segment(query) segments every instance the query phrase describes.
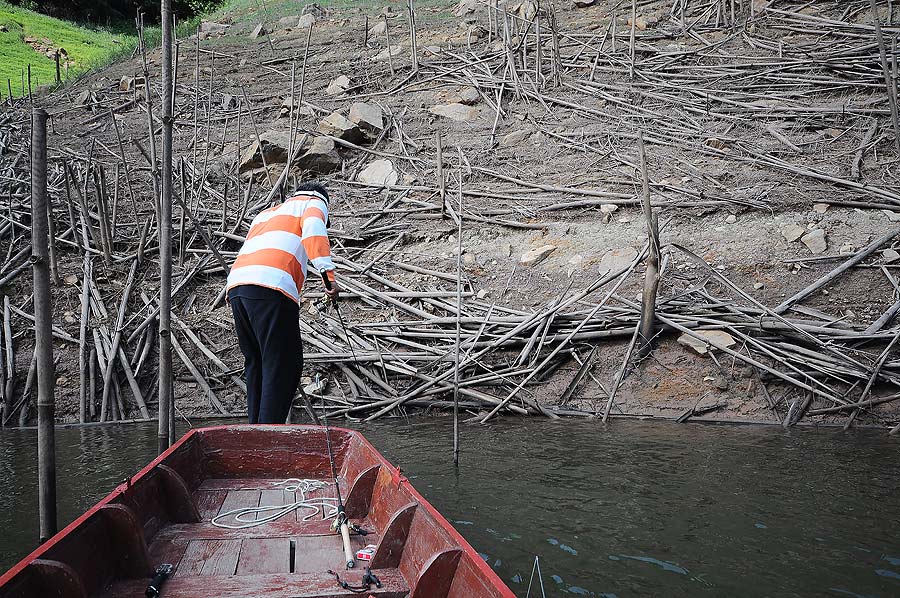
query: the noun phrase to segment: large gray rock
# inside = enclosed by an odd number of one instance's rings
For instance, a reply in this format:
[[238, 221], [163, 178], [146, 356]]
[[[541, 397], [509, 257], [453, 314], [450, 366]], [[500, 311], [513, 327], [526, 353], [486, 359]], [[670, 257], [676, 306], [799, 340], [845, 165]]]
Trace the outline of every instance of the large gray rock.
[[351, 105], [349, 116], [349, 120], [368, 136], [373, 138], [380, 134], [384, 127], [382, 110], [379, 106], [369, 103], [358, 102]]
[[316, 137], [308, 148], [297, 160], [297, 168], [317, 174], [328, 174], [341, 168], [341, 158], [337, 151], [336, 145], [334, 141], [325, 137]]
[[556, 251], [557, 247], [549, 244], [525, 252], [520, 258], [520, 263], [524, 265], [531, 266], [539, 264]]
[[222, 36], [227, 30], [230, 25], [209, 21], [203, 21], [199, 28], [199, 34], [201, 39], [206, 39], [213, 36]]
[[286, 131], [270, 130], [260, 135], [259, 144], [255, 139], [250, 146], [241, 156], [239, 171], [241, 173], [263, 166], [263, 155], [267, 165], [286, 162], [290, 143], [290, 134]]
[[280, 18], [277, 22], [282, 26], [290, 28], [295, 26], [299, 19], [299, 15], [294, 15], [292, 16], [288, 16]]
[[530, 135], [531, 131], [524, 129], [519, 129], [521, 130], [514, 131], [502, 137], [499, 143], [500, 147], [510, 147], [517, 146], [524, 142]]
[[614, 272], [627, 267], [633, 262], [638, 255], [638, 251], [633, 247], [628, 246], [620, 248], [612, 249], [606, 252], [601, 258], [599, 266], [599, 272]]
[[678, 339], [678, 343], [692, 350], [700, 355], [705, 355], [711, 351], [721, 347], [729, 348], [736, 345], [736, 341], [729, 333], [718, 330], [699, 330], [694, 332], [700, 338], [687, 334], [682, 334]]
[[825, 231], [821, 229], [816, 229], [801, 237], [801, 242], [808, 247], [813, 254], [820, 254], [827, 250], [827, 245]]
[[386, 159], [380, 159], [374, 161], [364, 168], [357, 176], [358, 181], [366, 184], [382, 186], [391, 186], [397, 183], [399, 176], [392, 162]]
[[478, 109], [476, 108], [459, 103], [452, 103], [448, 104], [434, 106], [428, 110], [433, 114], [447, 118], [459, 122], [470, 122], [476, 119], [478, 115]]
[[351, 80], [345, 75], [341, 75], [332, 80], [326, 89], [326, 93], [331, 96], [342, 94], [351, 87]]
[[319, 132], [353, 143], [358, 143], [363, 141], [364, 135], [357, 125], [338, 112], [333, 112], [321, 121], [318, 128]]
[[781, 233], [785, 240], [790, 243], [799, 240], [807, 232], [806, 228], [795, 223], [790, 223], [782, 228]]
[[297, 28], [302, 29], [307, 29], [315, 24], [316, 18], [312, 13], [308, 13], [300, 16], [300, 17], [297, 23]]
[[391, 45], [390, 47], [386, 48], [380, 52], [375, 56], [375, 60], [380, 61], [385, 61], [391, 58], [399, 56], [403, 51], [403, 46], [399, 45]]

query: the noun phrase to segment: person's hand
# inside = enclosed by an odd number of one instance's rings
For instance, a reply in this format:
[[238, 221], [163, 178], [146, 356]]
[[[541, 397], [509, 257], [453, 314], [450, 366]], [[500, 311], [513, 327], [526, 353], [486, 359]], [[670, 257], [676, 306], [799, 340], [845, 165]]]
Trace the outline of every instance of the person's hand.
[[330, 289], [326, 287], [325, 292], [326, 298], [331, 301], [336, 302], [339, 298], [341, 290], [336, 280], [332, 280], [330, 283]]

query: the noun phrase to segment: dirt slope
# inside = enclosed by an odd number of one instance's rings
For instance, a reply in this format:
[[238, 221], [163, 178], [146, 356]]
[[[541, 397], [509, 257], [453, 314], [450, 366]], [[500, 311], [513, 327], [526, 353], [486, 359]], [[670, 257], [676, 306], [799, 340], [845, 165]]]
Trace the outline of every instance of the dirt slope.
[[[639, 130], [646, 137], [651, 199], [660, 220], [663, 265], [658, 308], [684, 324], [731, 331], [735, 350], [766, 369], [729, 354], [704, 357], [676, 342], [681, 333], [663, 325], [649, 357], [630, 361], [611, 414], [679, 416], [694, 406], [718, 405], [717, 418], [771, 421], [893, 393], [900, 367], [893, 349], [878, 359], [897, 329], [892, 317], [865, 333], [897, 300], [895, 239], [889, 239], [854, 267], [783, 314], [813, 334], [762, 326], [764, 313], [729, 326], [718, 319], [730, 309], [758, 309], [712, 273], [718, 272], [763, 305], [773, 308], [899, 224], [898, 151], [868, 2], [753, 2], [695, 5], [691, 2], [639, 2], [633, 28], [630, 4], [599, 1], [588, 7], [557, 5], [555, 35], [548, 10], [529, 3], [509, 4], [506, 30], [484, 4], [417, 4], [418, 71], [412, 72], [406, 6], [332, 7], [316, 15], [305, 65], [307, 34], [296, 3], [271, 3], [268, 16], [238, 5], [217, 15], [201, 36], [198, 74], [196, 36], [179, 42], [176, 104], [177, 193], [181, 193], [230, 262], [260, 201], [284, 169], [284, 155], [271, 148], [269, 167], [238, 173], [240, 158], [257, 139], [292, 130], [285, 99], [303, 89], [296, 139], [316, 135], [321, 120], [335, 110], [347, 116], [354, 101], [374, 104], [383, 110], [384, 129], [370, 138], [336, 145], [337, 169], [324, 175], [333, 191], [332, 223], [341, 273], [380, 292], [392, 291], [370, 273], [428, 297], [399, 298], [405, 305], [449, 320], [432, 323], [383, 297], [347, 298], [343, 317], [353, 324], [357, 353], [422, 351], [432, 356], [412, 366], [435, 373], [453, 359], [460, 180], [463, 191], [462, 259], [467, 340], [497, 339], [505, 329], [477, 323], [502, 316], [519, 322], [586, 288], [604, 274], [629, 264], [647, 242], [635, 141]], [[139, 55], [37, 101], [53, 114], [51, 149], [57, 227], [71, 238], [61, 160], [68, 160], [81, 178], [89, 157], [104, 166], [116, 215], [114, 261], [94, 257], [95, 280], [107, 310], [111, 332], [140, 230], [153, 213], [147, 118], [142, 86], [127, 88], [120, 79], [142, 76]], [[587, 337], [578, 337], [509, 403], [530, 411], [553, 405], [596, 345], [593, 364], [561, 411], [603, 412], [635, 326], [644, 268], [640, 265], [610, 295]], [[226, 372], [179, 330], [176, 334], [217, 397], [231, 411], [239, 413], [244, 397], [233, 376], [241, 366], [228, 308], [216, 303], [225, 275], [190, 222], [176, 206], [176, 245], [184, 254], [175, 266], [176, 282], [189, 278], [176, 297], [176, 314], [226, 367]], [[402, 395], [414, 384], [401, 370], [410, 359], [368, 362], [392, 390], [370, 380], [345, 381], [349, 356], [334, 318], [323, 319], [311, 297], [302, 307], [322, 344], [307, 343], [307, 376], [319, 372], [333, 380], [326, 392], [337, 409]], [[608, 291], [611, 283], [564, 310], [567, 318], [543, 320], [551, 337], [523, 352], [534, 330], [490, 359], [493, 368], [540, 363]], [[71, 244], [59, 244], [58, 326], [76, 339], [79, 335], [82, 256]], [[150, 313], [139, 296], [157, 291], [154, 243], [150, 243], [124, 323], [126, 356], [135, 364], [153, 337], [134, 332]], [[63, 342], [57, 349], [59, 415], [78, 419], [78, 348]], [[187, 416], [215, 411], [187, 368], [178, 360], [177, 407]], [[0, 168], [11, 168], [28, 135], [22, 106], [5, 117], [14, 135]], [[15, 314], [17, 370], [21, 395], [32, 342]], [[361, 172], [375, 160], [388, 160], [396, 175], [388, 186], [360, 183]], [[441, 219], [435, 157], [436, 133], [441, 131], [449, 215]], [[477, 389], [501, 400], [526, 375], [515, 371]], [[153, 411], [155, 357], [150, 350], [136, 378]], [[861, 410], [856, 423], [896, 424], [890, 403]], [[21, 275], [8, 290], [12, 304], [28, 311], [29, 282]], [[159, 50], [148, 53], [153, 110], [159, 107]], [[109, 110], [115, 111], [134, 193], [132, 203]], [[523, 253], [552, 245], [550, 256], [534, 265], [522, 264]], [[493, 404], [468, 396], [467, 411], [484, 416]], [[120, 379], [126, 418], [137, 414], [124, 378]], [[409, 403], [446, 407], [450, 392]], [[897, 25], [884, 26], [889, 60]], [[12, 183], [8, 192], [23, 202], [28, 188]], [[340, 75], [349, 78], [347, 90], [328, 92]], [[844, 422], [853, 408], [817, 420]], [[710, 265], [701, 266], [678, 247], [688, 248]], [[801, 383], [800, 387], [766, 370], [770, 367]], [[393, 51], [386, 53], [385, 13]], [[294, 167], [297, 180], [315, 176]], [[8, 254], [24, 246], [21, 233]], [[24, 206], [13, 217], [27, 223]], [[252, 36], [259, 23], [270, 33]], [[88, 202], [97, 201], [91, 180]]]

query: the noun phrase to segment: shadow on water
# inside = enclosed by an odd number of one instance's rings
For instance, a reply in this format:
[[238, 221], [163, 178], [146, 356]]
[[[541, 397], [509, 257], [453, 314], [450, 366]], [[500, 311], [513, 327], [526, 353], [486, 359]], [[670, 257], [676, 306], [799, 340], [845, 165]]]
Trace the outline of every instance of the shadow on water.
[[[356, 425], [392, 462], [400, 464], [413, 483], [460, 531], [519, 596], [524, 596], [535, 555], [540, 556], [547, 596], [637, 597], [644, 596], [892, 597], [900, 595], [900, 443], [882, 433], [866, 430], [847, 433], [809, 429], [785, 432], [778, 428], [618, 422], [606, 428], [595, 422], [508, 420], [485, 426], [462, 428], [461, 471], [451, 466], [451, 427], [447, 419]], [[60, 518], [68, 522], [153, 457], [156, 440], [152, 424], [127, 427], [60, 429], [58, 435]], [[0, 527], [0, 568], [7, 568], [33, 548], [36, 531], [35, 431], [0, 431]]]

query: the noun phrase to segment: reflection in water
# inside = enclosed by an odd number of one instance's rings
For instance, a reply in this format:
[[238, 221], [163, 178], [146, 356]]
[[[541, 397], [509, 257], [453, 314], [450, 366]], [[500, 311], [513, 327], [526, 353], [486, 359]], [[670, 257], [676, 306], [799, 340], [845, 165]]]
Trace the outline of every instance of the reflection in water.
[[[400, 465], [415, 485], [455, 526], [518, 594], [524, 597], [535, 555], [539, 555], [547, 596], [736, 596], [756, 597], [845, 596], [886, 598], [900, 595], [900, 474], [897, 458], [898, 440], [872, 431], [841, 432], [757, 427], [728, 427], [617, 422], [607, 428], [594, 422], [513, 420], [462, 429], [461, 471], [452, 469], [450, 420], [436, 419], [358, 426], [389, 460]], [[58, 430], [60, 519], [68, 522], [153, 457], [156, 442], [154, 425], [69, 429]], [[0, 438], [0, 567], [7, 568], [31, 549], [37, 536], [35, 432], [3, 429]]]

